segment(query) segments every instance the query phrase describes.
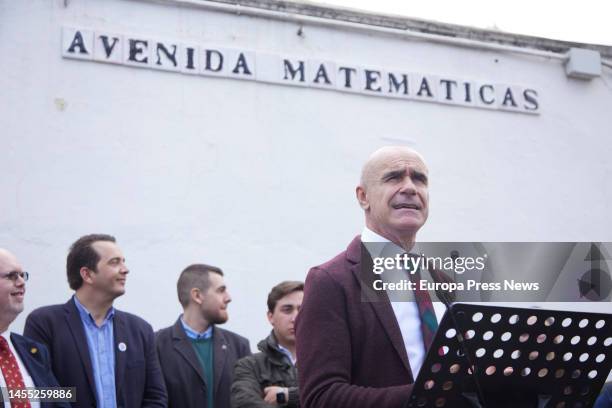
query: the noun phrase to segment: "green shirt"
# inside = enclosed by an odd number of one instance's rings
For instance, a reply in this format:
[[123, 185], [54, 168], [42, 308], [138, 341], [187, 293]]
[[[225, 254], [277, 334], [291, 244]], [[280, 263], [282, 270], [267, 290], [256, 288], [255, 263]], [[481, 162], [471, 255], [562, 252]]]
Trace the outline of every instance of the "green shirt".
[[214, 408], [214, 393], [213, 350], [213, 339], [212, 336], [208, 338], [193, 339], [189, 338], [190, 341], [197, 355], [205, 377], [207, 388], [207, 408]]

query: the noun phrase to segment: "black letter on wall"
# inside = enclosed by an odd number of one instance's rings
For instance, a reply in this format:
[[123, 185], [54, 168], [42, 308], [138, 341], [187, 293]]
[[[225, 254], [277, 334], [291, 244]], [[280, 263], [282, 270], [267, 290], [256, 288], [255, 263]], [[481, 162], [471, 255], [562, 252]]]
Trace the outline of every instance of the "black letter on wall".
[[240, 69], [242, 69], [242, 73], [248, 75], [252, 75], [251, 71], [249, 69], [247, 64], [246, 59], [243, 53], [240, 53], [235, 67], [233, 71], [232, 72], [236, 74], [240, 74]]
[[513, 107], [517, 107], [517, 105], [514, 99], [512, 92], [510, 88], [507, 88], [506, 93], [505, 91], [504, 99], [502, 103], [503, 106], [507, 106], [507, 102], [510, 102]]
[[195, 69], [194, 62], [194, 55], [195, 49], [190, 47], [188, 48], [186, 48], [186, 58], [187, 56], [186, 64], [185, 68], [187, 69], [191, 69], [191, 70]]
[[320, 78], [323, 78], [324, 82], [329, 85], [331, 85], [331, 82], [328, 77], [324, 64], [320, 64], [320, 66], [314, 79], [313, 82], [318, 83]]
[[489, 89], [492, 93], [494, 90], [494, 89], [492, 85], [482, 85], [479, 90], [480, 99], [484, 104], [489, 105], [493, 104], [495, 101], [495, 99], [493, 98], [489, 100], [485, 99], [485, 97], [484, 93], [485, 89]]
[[339, 71], [343, 71], [345, 75], [345, 80], [344, 87], [347, 88], [352, 88], [351, 81], [351, 74], [352, 74], [356, 73], [356, 69], [347, 67], [339, 67], [338, 69]]
[[465, 82], [467, 83], [464, 83], [465, 91], [465, 102], [471, 102], [471, 87], [469, 82]]
[[419, 90], [417, 93], [417, 96], [421, 96], [424, 90], [426, 92], [428, 97], [433, 97], [433, 95], [430, 90], [429, 85], [426, 78], [424, 77], [423, 77]]
[[440, 82], [440, 83], [445, 85], [446, 91], [446, 95], [445, 99], [448, 100], [452, 100], [452, 95], [451, 97], [452, 89], [451, 85], [457, 85], [457, 82], [452, 80], [441, 79]]
[[525, 109], [528, 110], [533, 111], [538, 110], [539, 106], [537, 99], [537, 95], [538, 96], [536, 91], [532, 89], [526, 89], [523, 93], [526, 102], [527, 102], [531, 105], [525, 105]]
[[406, 74], [402, 74], [401, 77], [402, 77], [402, 81], [400, 83], [397, 79], [392, 73], [389, 73], [389, 93], [394, 92], [392, 91], [398, 92], [400, 89], [400, 87], [403, 87], [403, 94], [406, 95], [408, 94], [408, 78]]
[[130, 39], [129, 42], [129, 55], [128, 60], [139, 63], [147, 64], [148, 60], [146, 56], [139, 60], [137, 57], [138, 55], [143, 53], [148, 45], [148, 42], [144, 40], [140, 40]]
[[[219, 51], [215, 50], [206, 50], [206, 62], [205, 69], [209, 71], [215, 72], [219, 72], [222, 69], [223, 65], [223, 56]], [[218, 63], [216, 67], [212, 67], [211, 63], [213, 54], [217, 56], [218, 56]]]
[[112, 44], [109, 44], [109, 40], [108, 36], [104, 35], [101, 35], [100, 38], [102, 42], [105, 52], [106, 58], [110, 58], [110, 57], [115, 46], [119, 40], [119, 38], [113, 36], [113, 40]]
[[157, 60], [156, 64], [158, 65], [162, 65], [161, 62], [161, 56], [160, 51], [164, 53], [168, 59], [172, 62], [173, 66], [175, 67], [177, 66], [176, 53], [177, 49], [177, 45], [173, 44], [172, 47], [173, 50], [171, 54], [167, 48], [166, 48], [164, 44], [158, 43], [156, 52], [157, 56]]
[[365, 90], [368, 90], [377, 92], [381, 92], [381, 87], [379, 84], [377, 88], [372, 88], [372, 85], [376, 85], [378, 80], [379, 80], [381, 75], [380, 71], [365, 70], [366, 81]]
[[304, 82], [305, 81], [304, 76], [305, 78], [304, 71], [304, 62], [299, 60], [299, 64], [298, 68], [294, 68], [289, 60], [285, 59], [284, 60], [284, 69], [285, 73], [284, 78], [285, 80], [289, 79], [288, 75], [290, 74], [292, 80], [295, 79], [297, 73], [299, 72], [299, 77], [298, 81], [300, 82]]
[[85, 47], [84, 41], [82, 37], [82, 35], [80, 31], [76, 31], [75, 35], [69, 48], [68, 47], [68, 52], [71, 53], [75, 53], [75, 48], [79, 47], [79, 53], [82, 54], [89, 54]]

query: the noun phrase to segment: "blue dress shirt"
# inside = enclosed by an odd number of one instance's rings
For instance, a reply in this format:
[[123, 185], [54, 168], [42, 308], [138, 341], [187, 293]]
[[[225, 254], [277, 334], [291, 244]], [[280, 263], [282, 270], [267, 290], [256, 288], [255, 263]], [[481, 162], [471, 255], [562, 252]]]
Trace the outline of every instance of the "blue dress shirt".
[[86, 335], [96, 389], [96, 398], [98, 408], [116, 408], [115, 364], [114, 338], [113, 327], [113, 318], [116, 310], [111, 306], [102, 324], [98, 327], [93, 317], [90, 313], [78, 300], [76, 296], [72, 296], [79, 313]]
[[183, 319], [183, 318], [182, 314], [180, 317], [180, 321], [183, 328], [188, 338], [196, 340], [203, 339], [207, 339], [211, 337], [212, 337], [213, 331], [213, 325], [209, 325], [208, 329], [204, 332], [200, 333], [196, 331], [186, 324]]

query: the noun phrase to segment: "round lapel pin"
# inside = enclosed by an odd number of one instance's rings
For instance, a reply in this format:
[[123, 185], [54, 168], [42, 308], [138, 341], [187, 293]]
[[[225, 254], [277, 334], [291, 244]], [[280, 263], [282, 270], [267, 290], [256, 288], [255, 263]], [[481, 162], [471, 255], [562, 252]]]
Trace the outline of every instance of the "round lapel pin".
[[38, 351], [39, 350], [35, 347], [32, 347], [30, 350], [31, 354], [36, 354]]
[[118, 345], [118, 347], [119, 351], [124, 352], [127, 350], [127, 347], [125, 343], [124, 342], [120, 342]]

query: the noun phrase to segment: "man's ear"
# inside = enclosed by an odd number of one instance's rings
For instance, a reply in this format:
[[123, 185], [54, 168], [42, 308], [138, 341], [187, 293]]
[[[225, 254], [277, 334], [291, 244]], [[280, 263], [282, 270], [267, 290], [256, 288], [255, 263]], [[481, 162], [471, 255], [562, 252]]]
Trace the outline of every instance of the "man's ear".
[[267, 313], [267, 317], [269, 322], [273, 327], [274, 325], [272, 319], [273, 315], [269, 310]]
[[190, 293], [190, 300], [197, 304], [201, 304], [202, 302], [202, 291], [198, 288], [191, 288]]
[[92, 273], [96, 273], [95, 272], [86, 267], [81, 267], [81, 269], [79, 270], [81, 278], [82, 278], [83, 282], [90, 283], [92, 282], [91, 275]]
[[368, 200], [365, 188], [360, 185], [356, 187], [356, 197], [359, 203], [360, 207], [364, 210], [368, 210], [370, 206]]

